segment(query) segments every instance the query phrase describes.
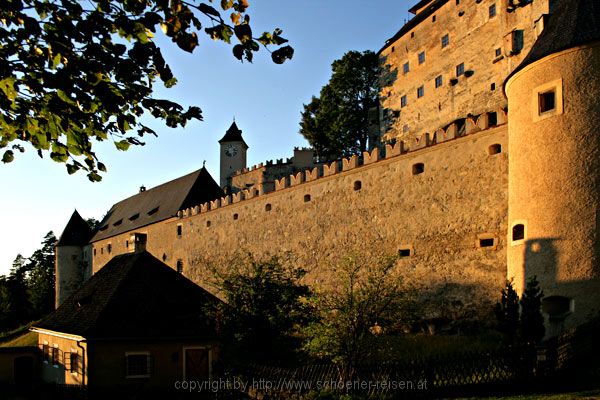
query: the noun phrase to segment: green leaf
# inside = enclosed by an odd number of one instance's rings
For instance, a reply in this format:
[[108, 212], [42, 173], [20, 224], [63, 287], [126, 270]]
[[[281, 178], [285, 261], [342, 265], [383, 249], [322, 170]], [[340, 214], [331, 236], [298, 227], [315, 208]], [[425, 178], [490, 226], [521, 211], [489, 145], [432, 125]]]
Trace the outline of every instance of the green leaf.
[[103, 162], [98, 162], [97, 165], [99, 170], [103, 172], [106, 172], [107, 170], [105, 164], [101, 163]]
[[88, 173], [88, 179], [93, 182], [98, 182], [102, 180], [102, 177], [95, 172], [91, 171], [93, 172]]
[[12, 150], [6, 150], [2, 158], [2, 162], [5, 163], [9, 163], [13, 161], [14, 159], [14, 154]]
[[71, 175], [78, 171], [80, 168], [78, 166], [71, 164], [66, 164], [67, 171], [69, 175]]
[[64, 102], [75, 106], [78, 104], [73, 100], [62, 90], [58, 89], [56, 93], [57, 93], [57, 96]]
[[61, 62], [62, 57], [60, 53], [58, 53], [52, 58], [51, 65], [51, 69], [57, 69], [57, 68]]
[[14, 101], [17, 95], [17, 91], [15, 88], [15, 78], [13, 77], [8, 77], [1, 80], [0, 81], [0, 89], [5, 95], [9, 100]]
[[238, 39], [241, 43], [245, 43], [251, 40], [252, 38], [252, 32], [250, 26], [251, 25], [245, 24], [235, 25], [234, 30], [235, 34]]
[[273, 62], [277, 64], [282, 64], [288, 59], [292, 59], [294, 53], [294, 49], [290, 46], [286, 46], [276, 50], [271, 54]]
[[130, 143], [126, 140], [116, 141], [115, 144], [116, 148], [121, 151], [126, 151], [129, 149], [130, 145]]
[[200, 3], [198, 7], [199, 11], [205, 14], [214, 16], [218, 18], [220, 18], [220, 13], [214, 8], [205, 3]]

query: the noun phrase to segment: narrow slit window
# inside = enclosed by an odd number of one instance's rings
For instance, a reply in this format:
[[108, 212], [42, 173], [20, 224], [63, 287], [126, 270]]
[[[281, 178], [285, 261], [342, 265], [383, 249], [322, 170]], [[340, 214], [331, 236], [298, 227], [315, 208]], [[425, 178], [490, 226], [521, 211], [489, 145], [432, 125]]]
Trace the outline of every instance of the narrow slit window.
[[456, 76], [458, 77], [464, 74], [465, 70], [464, 63], [462, 63], [456, 66]]
[[305, 196], [304, 194], [304, 202], [310, 202], [311, 200], [311, 196], [310, 194], [306, 194]]
[[495, 91], [496, 87], [496, 84], [495, 83], [491, 83], [490, 88], [491, 91]]
[[442, 86], [443, 84], [443, 79], [442, 75], [440, 75], [435, 78], [435, 87], [438, 88]]
[[181, 259], [178, 259], [176, 264], [177, 272], [179, 273], [183, 273], [183, 267], [184, 269], [183, 262]]
[[483, 248], [494, 247], [495, 243], [495, 239], [493, 238], [483, 238], [479, 239], [479, 247]]
[[512, 240], [514, 241], [523, 240], [525, 236], [525, 228], [524, 224], [517, 224], [513, 226], [512, 231]]
[[417, 97], [420, 98], [424, 96], [424, 86], [420, 86], [417, 90]]
[[425, 52], [422, 52], [418, 54], [418, 60], [419, 64], [423, 64], [425, 61]]
[[403, 74], [407, 74], [410, 70], [409, 62], [407, 62], [403, 64]]
[[424, 171], [424, 164], [422, 163], [417, 163], [412, 166], [412, 171], [413, 175], [415, 175], [422, 174]]
[[398, 251], [398, 256], [401, 258], [411, 257], [413, 254], [412, 248], [410, 247], [403, 247], [405, 248], [400, 248]]
[[401, 108], [405, 107], [407, 104], [407, 97], [408, 96], [404, 95], [402, 96], [401, 97]]
[[358, 181], [355, 181], [353, 186], [355, 191], [358, 191], [362, 189], [362, 182], [360, 180], [356, 180]]
[[182, 225], [177, 225], [176, 232], [177, 232], [177, 236], [180, 237], [182, 236]]
[[206, 221], [206, 226], [207, 228], [211, 226], [211, 221], [209, 220], [210, 221]]
[[112, 244], [108, 244], [107, 247], [108, 254], [111, 254], [112, 250]]
[[490, 155], [494, 155], [499, 154], [502, 152], [502, 148], [501, 144], [493, 144], [489, 146], [488, 150], [488, 154]]
[[449, 44], [449, 35], [447, 34], [441, 38], [441, 47], [444, 48], [448, 46]]
[[496, 4], [493, 4], [489, 6], [489, 18], [492, 18], [496, 16]]

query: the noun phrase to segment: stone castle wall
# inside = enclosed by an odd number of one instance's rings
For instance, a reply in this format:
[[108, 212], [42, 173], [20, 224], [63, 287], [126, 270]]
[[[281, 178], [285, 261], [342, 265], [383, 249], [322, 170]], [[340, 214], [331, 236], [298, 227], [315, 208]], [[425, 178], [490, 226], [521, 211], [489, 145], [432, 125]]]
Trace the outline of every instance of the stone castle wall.
[[[508, 182], [506, 125], [480, 130], [485, 118], [476, 121], [468, 120], [466, 134], [458, 138], [456, 126], [419, 139], [388, 146], [384, 155], [375, 150], [360, 161], [357, 157], [277, 181], [275, 191], [256, 196], [252, 189], [180, 212], [180, 216], [134, 231], [148, 234], [147, 250], [175, 269], [179, 260], [186, 276], [203, 286], [211, 280], [211, 269], [206, 265], [217, 265], [226, 268], [233, 258], [246, 251], [258, 257], [287, 254], [296, 259], [296, 265], [308, 271], [307, 282], [314, 285], [326, 285], [332, 264], [349, 255], [358, 254], [374, 257], [408, 252], [408, 256], [400, 258], [396, 266], [397, 272], [422, 289], [436, 294], [440, 301], [456, 300], [455, 304], [467, 309], [475, 305], [489, 311], [488, 304], [496, 300], [506, 275], [507, 192]], [[93, 243], [95, 252], [94, 267], [95, 272], [115, 255], [127, 251], [125, 245], [133, 231]], [[480, 239], [492, 240], [491, 247], [480, 247]], [[500, 146], [501, 152], [490, 155], [491, 146], [497, 151]], [[181, 225], [181, 236], [177, 235], [177, 225]], [[111, 255], [106, 251], [111, 243]]]
[[[452, 1], [447, 2], [402, 36], [391, 42], [380, 52], [380, 59], [384, 72], [381, 79], [382, 88], [380, 94], [382, 114], [381, 127], [384, 141], [396, 138], [414, 138], [429, 130], [443, 127], [457, 119], [506, 107], [507, 102], [502, 91], [503, 81], [521, 62], [537, 38], [536, 32], [543, 24], [542, 15], [549, 12], [549, 0], [532, 1], [524, 6], [509, 9], [507, 0], [483, 1], [466, 0]], [[457, 76], [457, 65], [464, 64], [464, 74]], [[443, 48], [441, 43], [443, 35], [448, 35], [448, 45]], [[497, 14], [490, 18], [490, 9], [494, 5]], [[442, 80], [441, 86], [436, 87], [436, 79], [440, 75]], [[423, 97], [418, 97], [417, 90], [423, 86]], [[404, 73], [403, 65], [409, 62], [409, 71]], [[424, 53], [424, 61], [419, 63], [419, 53]], [[406, 95], [406, 105], [402, 106], [400, 99]], [[420, 18], [428, 12], [423, 12], [413, 18]]]

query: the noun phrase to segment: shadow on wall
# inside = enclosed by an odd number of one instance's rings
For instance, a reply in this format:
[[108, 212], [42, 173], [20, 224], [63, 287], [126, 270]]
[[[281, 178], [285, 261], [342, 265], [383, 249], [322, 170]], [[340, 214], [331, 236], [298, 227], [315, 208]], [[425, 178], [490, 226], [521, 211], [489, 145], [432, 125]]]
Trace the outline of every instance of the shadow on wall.
[[380, 66], [381, 70], [380, 79], [380, 98], [379, 123], [379, 135], [381, 136], [391, 128], [396, 120], [400, 118], [400, 105], [399, 103], [397, 109], [382, 108], [381, 105], [386, 98], [391, 96], [394, 91], [393, 87], [398, 78], [398, 68], [393, 66], [388, 63], [388, 57], [380, 55]]
[[[542, 301], [542, 308], [547, 324], [547, 336], [556, 336], [575, 324], [579, 324], [596, 316], [598, 311], [594, 309], [594, 301], [589, 297], [600, 292], [600, 282], [596, 279], [583, 279], [566, 281], [559, 279], [559, 269], [558, 260], [559, 252], [557, 244], [562, 238], [534, 238], [524, 241], [523, 274], [523, 283], [528, 277], [537, 276], [545, 296]], [[578, 265], [568, 265], [564, 268], [577, 269]], [[574, 315], [577, 302], [578, 314]], [[596, 262], [593, 270], [597, 269]]]

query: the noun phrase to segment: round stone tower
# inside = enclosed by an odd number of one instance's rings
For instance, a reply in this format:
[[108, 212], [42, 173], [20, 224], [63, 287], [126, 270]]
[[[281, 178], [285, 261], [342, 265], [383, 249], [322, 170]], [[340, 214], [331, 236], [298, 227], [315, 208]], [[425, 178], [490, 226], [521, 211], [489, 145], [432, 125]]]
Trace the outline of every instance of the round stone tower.
[[83, 219], [77, 211], [75, 210], [56, 245], [55, 250], [55, 306], [57, 307], [68, 297], [79, 288], [82, 284], [91, 274], [89, 270], [91, 263], [88, 243], [91, 237], [92, 232], [88, 224]]
[[543, 32], [524, 61], [505, 81], [505, 91], [508, 98], [509, 120], [509, 152], [508, 278], [513, 279], [517, 293], [522, 294], [528, 278], [536, 275], [544, 292], [543, 308], [549, 320], [547, 334], [552, 335], [567, 327], [575, 325], [598, 315], [600, 306], [600, 5], [591, 1], [561, 0]]

